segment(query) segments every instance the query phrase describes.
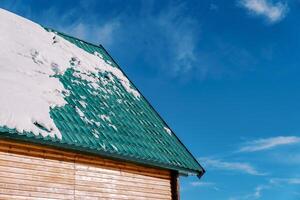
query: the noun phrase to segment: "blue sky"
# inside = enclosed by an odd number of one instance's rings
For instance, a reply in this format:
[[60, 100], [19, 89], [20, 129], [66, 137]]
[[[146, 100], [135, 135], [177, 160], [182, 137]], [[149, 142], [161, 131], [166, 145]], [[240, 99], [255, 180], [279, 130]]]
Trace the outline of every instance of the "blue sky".
[[295, 200], [300, 199], [300, 86], [300, 0], [245, 0], [223, 1], [212, 0], [194, 1], [107, 1], [85, 0], [80, 1], [68, 0], [35, 1], [31, 0], [0, 0], [0, 6], [44, 25], [97, 44], [103, 44], [133, 81], [182, 140], [205, 167], [207, 172], [201, 180], [191, 177], [181, 179], [181, 196], [183, 200], [251, 200], [255, 199], [272, 200]]

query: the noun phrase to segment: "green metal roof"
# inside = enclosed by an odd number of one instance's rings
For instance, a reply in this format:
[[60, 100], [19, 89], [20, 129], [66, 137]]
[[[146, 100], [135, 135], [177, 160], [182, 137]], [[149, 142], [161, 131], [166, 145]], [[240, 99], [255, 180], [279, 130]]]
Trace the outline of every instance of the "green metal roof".
[[[62, 75], [57, 75], [64, 87], [70, 91], [70, 95], [65, 97], [67, 104], [62, 107], [57, 107], [51, 110], [51, 117], [62, 134], [62, 139], [47, 137], [37, 136], [29, 132], [20, 133], [6, 127], [0, 127], [1, 137], [5, 137], [50, 145], [62, 148], [69, 149], [78, 150], [82, 152], [92, 153], [117, 159], [174, 170], [187, 174], [191, 172], [200, 176], [204, 173], [204, 170], [193, 156], [173, 132], [168, 134], [167, 125], [146, 99], [142, 96], [137, 99], [133, 94], [127, 92], [118, 80], [114, 77], [114, 82], [105, 81], [105, 84], [100, 84], [98, 90], [90, 86], [88, 82], [77, 78], [73, 75], [74, 69], [70, 68]], [[102, 46], [97, 46], [81, 40], [61, 33], [56, 33], [77, 46], [90, 53], [98, 52], [103, 58], [107, 62], [113, 66], [119, 68], [117, 64]], [[75, 110], [79, 109], [86, 115], [83, 120]], [[102, 80], [109, 79], [108, 74], [101, 73]], [[109, 119], [103, 117], [109, 115]], [[131, 86], [136, 89], [134, 85]]]

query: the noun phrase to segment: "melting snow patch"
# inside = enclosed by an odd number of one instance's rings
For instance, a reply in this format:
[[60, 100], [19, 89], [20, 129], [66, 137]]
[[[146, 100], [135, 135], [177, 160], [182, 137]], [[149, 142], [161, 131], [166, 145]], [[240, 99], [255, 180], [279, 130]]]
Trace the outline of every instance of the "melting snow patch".
[[109, 116], [105, 115], [100, 115], [100, 117], [103, 121], [104, 120], [111, 122], [111, 120]]
[[96, 138], [99, 138], [99, 132], [97, 130], [93, 130], [92, 133]]
[[98, 127], [102, 124], [99, 122], [97, 122], [93, 120], [90, 121]]
[[88, 124], [95, 125], [98, 127], [100, 126], [100, 122], [96, 122], [96, 121], [92, 119], [88, 119], [81, 110], [77, 107], [75, 107], [76, 112], [77, 112], [82, 120]]
[[81, 100], [79, 101], [80, 105], [84, 108], [86, 108], [87, 104], [87, 103]]
[[118, 149], [115, 145], [111, 144], [111, 145], [115, 151], [118, 151]]
[[[92, 87], [98, 88], [99, 80], [95, 75], [102, 73], [109, 73], [116, 77], [127, 91], [132, 94], [137, 98], [141, 95], [132, 87], [130, 82], [122, 72], [121, 70], [108, 64], [98, 55], [91, 54], [78, 47], [54, 33], [48, 32], [41, 26], [21, 17], [4, 10], [0, 8], [0, 22], [1, 26], [0, 33], [0, 61], [0, 89], [1, 93], [0, 100], [0, 126], [5, 126], [9, 128], [15, 129], [19, 132], [29, 131], [37, 135], [41, 134], [45, 137], [48, 136], [61, 138], [63, 137], [50, 116], [50, 112], [51, 108], [64, 106], [66, 102], [63, 95], [66, 91], [59, 79], [53, 76], [59, 74], [63, 74], [68, 68], [72, 67], [80, 73], [79, 78], [91, 82]], [[37, 124], [43, 125], [46, 130], [36, 125]], [[83, 112], [77, 110], [82, 116]]]
[[97, 96], [98, 94], [95, 90], [94, 92], [93, 90], [92, 95]]
[[122, 103], [122, 99], [117, 99], [117, 101], [120, 105]]
[[78, 85], [84, 84], [83, 83], [77, 80], [71, 80], [72, 83], [76, 83]]
[[82, 80], [86, 80], [92, 88], [97, 89], [101, 88], [100, 87], [98, 83], [98, 82], [97, 78], [93, 77], [93, 75], [89, 74], [91, 75], [84, 74], [86, 73], [74, 72], [73, 75], [74, 76]]
[[101, 148], [105, 151], [106, 151], [106, 145], [104, 144], [100, 144]]
[[164, 126], [164, 130], [170, 135], [172, 135], [172, 132], [169, 128], [165, 127]]
[[83, 112], [77, 107], [75, 107], [76, 111], [79, 115], [80, 117], [84, 117], [85, 116]]
[[117, 130], [116, 126], [112, 124], [107, 124], [114, 129], [116, 132]]
[[109, 116], [105, 115], [100, 115], [100, 117], [101, 119], [109, 122], [108, 125], [108, 126], [112, 127], [115, 131], [117, 131], [117, 127], [115, 125], [111, 124], [111, 120]]

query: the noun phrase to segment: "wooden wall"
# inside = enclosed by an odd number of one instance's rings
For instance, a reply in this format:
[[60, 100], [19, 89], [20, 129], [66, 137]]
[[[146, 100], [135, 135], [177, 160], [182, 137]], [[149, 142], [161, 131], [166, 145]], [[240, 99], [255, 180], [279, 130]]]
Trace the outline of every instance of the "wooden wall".
[[107, 199], [111, 199], [122, 200], [126, 199], [139, 200], [169, 200], [174, 199], [174, 195], [178, 191], [171, 191], [172, 178], [171, 172], [152, 168], [148, 168], [131, 164], [104, 159], [92, 156], [88, 156], [27, 144], [11, 142], [13, 141], [0, 140], [0, 199], [23, 199], [37, 200], [66, 199], [86, 200]]

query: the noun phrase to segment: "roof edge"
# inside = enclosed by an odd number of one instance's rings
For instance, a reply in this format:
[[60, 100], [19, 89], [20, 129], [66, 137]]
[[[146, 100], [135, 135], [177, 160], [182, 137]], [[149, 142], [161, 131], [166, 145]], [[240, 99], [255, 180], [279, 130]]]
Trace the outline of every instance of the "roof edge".
[[147, 167], [152, 167], [167, 170], [177, 171], [180, 174], [188, 176], [189, 175], [195, 175], [199, 178], [203, 175], [205, 171], [200, 171], [184, 168], [166, 165], [167, 164], [146, 161], [142, 159], [131, 158], [120, 155], [113, 153], [101, 151], [97, 149], [93, 149], [59, 142], [54, 142], [50, 139], [46, 140], [41, 140], [37, 138], [33, 137], [28, 137], [25, 135], [20, 134], [16, 132], [0, 132], [0, 139], [15, 141], [22, 143], [27, 143], [37, 145], [44, 145], [48, 147], [62, 150], [67, 151], [72, 151], [72, 152], [89, 154], [95, 156], [99, 156], [107, 159], [119, 161], [126, 162]]
[[[205, 170], [199, 162], [193, 155], [190, 150], [186, 147], [174, 131], [170, 128], [166, 122], [161, 116], [158, 112], [147, 99], [140, 91], [135, 85], [134, 83], [126, 74], [118, 64], [115, 60], [104, 47], [100, 44], [99, 46], [101, 47], [118, 67], [134, 87], [140, 94], [142, 97], [156, 114], [163, 122], [167, 127], [171, 129], [174, 134], [173, 134], [181, 145], [185, 148], [185, 149], [191, 156], [201, 169], [202, 171], [200, 174], [199, 172], [197, 176], [199, 179], [204, 175], [205, 171]], [[83, 42], [85, 42], [84, 40]]]

